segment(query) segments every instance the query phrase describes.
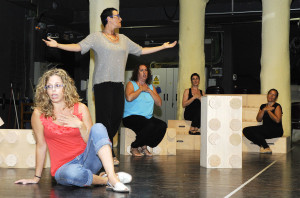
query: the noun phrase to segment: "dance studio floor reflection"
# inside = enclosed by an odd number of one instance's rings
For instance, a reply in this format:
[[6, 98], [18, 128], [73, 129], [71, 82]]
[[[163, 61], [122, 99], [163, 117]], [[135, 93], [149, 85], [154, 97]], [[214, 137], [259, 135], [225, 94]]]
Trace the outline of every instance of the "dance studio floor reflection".
[[195, 151], [177, 150], [177, 156], [132, 157], [120, 155], [120, 166], [116, 167], [116, 171], [125, 171], [133, 175], [133, 179], [132, 183], [128, 185], [132, 191], [128, 194], [116, 193], [110, 191], [106, 191], [105, 186], [96, 186], [85, 188], [69, 187], [57, 185], [51, 178], [49, 169], [45, 169], [40, 184], [24, 185], [14, 184], [14, 181], [20, 178], [27, 178], [32, 177], [35, 173], [33, 169], [10, 169], [0, 168], [0, 198], [34, 197], [37, 198], [43, 197], [60, 198], [69, 198], [79, 197], [83, 198], [100, 197], [120, 198], [131, 197], [152, 198], [165, 197], [213, 197], [250, 197], [291, 198], [300, 197], [300, 145], [295, 145], [288, 154], [273, 154], [273, 155], [253, 153], [243, 153], [243, 169], [207, 169], [200, 166], [200, 151]]

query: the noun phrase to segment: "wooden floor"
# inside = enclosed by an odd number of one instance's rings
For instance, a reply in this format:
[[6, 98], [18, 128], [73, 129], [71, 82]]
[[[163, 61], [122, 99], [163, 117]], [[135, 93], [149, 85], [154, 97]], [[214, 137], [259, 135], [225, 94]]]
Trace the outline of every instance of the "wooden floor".
[[106, 190], [104, 186], [96, 186], [85, 188], [69, 187], [58, 185], [51, 178], [49, 169], [45, 169], [40, 184], [24, 185], [14, 184], [14, 180], [25, 177], [30, 177], [35, 174], [33, 169], [0, 169], [0, 198], [14, 197], [34, 197], [38, 198], [47, 197], [55, 198], [94, 197], [108, 197], [112, 198], [139, 197], [143, 198], [152, 197], [156, 198], [161, 197], [186, 197], [190, 198], [195, 197], [237, 197], [288, 198], [300, 197], [300, 145], [296, 144], [288, 154], [273, 154], [243, 153], [243, 169], [207, 169], [200, 166], [200, 151], [195, 151], [177, 150], [177, 156], [160, 156], [136, 158], [129, 156], [120, 155], [120, 166], [116, 167], [116, 171], [125, 171], [133, 175], [133, 181], [128, 186], [132, 191], [128, 194], [116, 193]]

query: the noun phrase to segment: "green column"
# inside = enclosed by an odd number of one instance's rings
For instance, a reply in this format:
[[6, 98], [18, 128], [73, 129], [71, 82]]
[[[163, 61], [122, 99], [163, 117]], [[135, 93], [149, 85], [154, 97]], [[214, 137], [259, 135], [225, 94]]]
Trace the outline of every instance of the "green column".
[[270, 89], [273, 88], [277, 89], [279, 93], [278, 103], [282, 105], [283, 112], [282, 123], [283, 121], [284, 136], [290, 136], [291, 132], [291, 104], [290, 81], [290, 71], [289, 48], [289, 41], [290, 19], [290, 8], [291, 0], [262, 0], [263, 13], [262, 18], [262, 44], [261, 67], [261, 93], [264, 94]]
[[178, 83], [177, 94], [178, 92], [177, 113], [177, 119], [183, 119], [182, 97], [185, 89], [191, 87], [190, 77], [192, 73], [198, 73], [200, 76], [200, 84], [199, 88], [205, 91], [205, 64], [204, 45], [205, 23], [205, 10], [208, 0], [180, 0], [180, 12], [179, 35], [179, 64]]

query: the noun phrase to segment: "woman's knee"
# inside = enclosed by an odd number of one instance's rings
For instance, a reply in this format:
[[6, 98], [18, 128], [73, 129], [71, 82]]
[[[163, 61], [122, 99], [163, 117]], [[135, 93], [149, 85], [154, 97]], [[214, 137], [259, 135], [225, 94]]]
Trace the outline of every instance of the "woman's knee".
[[68, 178], [71, 180], [74, 180], [75, 178], [82, 177], [83, 175], [83, 173], [79, 167], [79, 165], [69, 165], [69, 167], [64, 169], [61, 174], [63, 177]]
[[83, 168], [81, 165], [77, 164], [71, 164], [66, 167], [62, 167], [62, 169], [58, 171], [58, 173], [55, 177], [58, 183], [65, 185], [86, 186], [89, 179], [89, 174], [88, 170]]
[[90, 131], [91, 135], [95, 135], [96, 134], [100, 135], [104, 137], [108, 137], [108, 135], [106, 127], [101, 123], [97, 123], [93, 125]]
[[145, 127], [148, 129], [154, 129], [155, 128], [157, 123], [154, 122], [154, 120], [148, 120], [148, 121]]
[[247, 135], [244, 135], [248, 133], [247, 127], [245, 127], [242, 132], [245, 137]]
[[160, 134], [164, 135], [167, 129], [167, 125], [166, 122], [165, 122], [161, 120], [157, 119], [154, 123], [155, 130], [156, 130], [158, 131], [155, 133]]
[[90, 138], [91, 140], [94, 144], [95, 149], [96, 153], [97, 153], [102, 146], [107, 144], [111, 146], [111, 142], [106, 129], [104, 125], [100, 123], [97, 123], [92, 126], [91, 131]]
[[244, 136], [246, 136], [250, 133], [251, 133], [252, 130], [251, 127], [245, 127], [242, 132], [243, 132]]
[[95, 130], [96, 131], [101, 130], [105, 130], [106, 132], [106, 127], [101, 123], [96, 123], [92, 126], [91, 130]]
[[160, 127], [162, 130], [166, 130], [167, 128], [167, 124], [163, 121], [160, 122]]

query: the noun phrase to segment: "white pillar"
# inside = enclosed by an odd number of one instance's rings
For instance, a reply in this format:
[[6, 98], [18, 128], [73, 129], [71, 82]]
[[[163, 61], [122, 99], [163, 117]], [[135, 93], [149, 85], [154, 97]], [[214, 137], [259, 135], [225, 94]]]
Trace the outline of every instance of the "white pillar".
[[290, 81], [290, 72], [289, 49], [289, 40], [290, 18], [290, 8], [291, 0], [262, 0], [263, 13], [262, 20], [262, 44], [261, 67], [261, 93], [264, 94], [270, 89], [273, 88], [277, 89], [279, 93], [278, 103], [282, 104], [283, 111], [283, 115], [282, 120], [283, 124], [284, 136], [290, 136], [291, 132], [291, 104]]
[[204, 43], [205, 21], [205, 10], [208, 0], [180, 0], [180, 14], [179, 37], [179, 63], [178, 86], [177, 91], [178, 95], [177, 112], [177, 119], [183, 119], [182, 97], [185, 89], [191, 87], [190, 77], [192, 73], [198, 73], [200, 76], [200, 89], [205, 90], [205, 66]]
[[[90, 5], [89, 9], [90, 17], [90, 33], [101, 31], [101, 25], [102, 25], [101, 21], [100, 16], [103, 10], [110, 7], [117, 8], [115, 9], [119, 10], [119, 0], [91, 0], [89, 1]], [[93, 121], [95, 124], [95, 105], [94, 96], [92, 88], [92, 83], [94, 68], [95, 63], [94, 62], [94, 54], [91, 50], [90, 57], [89, 80], [88, 89], [88, 107]]]

